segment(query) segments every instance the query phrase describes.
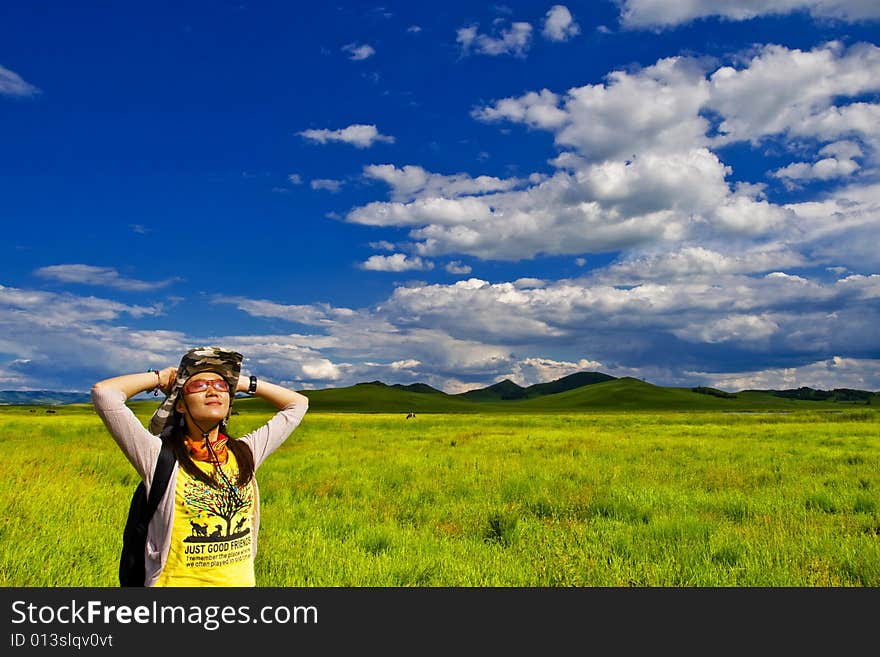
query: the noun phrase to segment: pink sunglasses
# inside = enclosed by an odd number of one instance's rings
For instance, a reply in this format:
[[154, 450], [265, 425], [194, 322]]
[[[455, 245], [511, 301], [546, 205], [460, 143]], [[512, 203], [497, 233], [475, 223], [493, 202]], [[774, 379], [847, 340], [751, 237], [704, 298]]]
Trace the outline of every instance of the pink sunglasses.
[[229, 388], [228, 384], [224, 379], [220, 378], [221, 379], [201, 379], [191, 380], [186, 383], [183, 388], [183, 392], [186, 394], [191, 394], [203, 392], [211, 388], [219, 392], [228, 392]]

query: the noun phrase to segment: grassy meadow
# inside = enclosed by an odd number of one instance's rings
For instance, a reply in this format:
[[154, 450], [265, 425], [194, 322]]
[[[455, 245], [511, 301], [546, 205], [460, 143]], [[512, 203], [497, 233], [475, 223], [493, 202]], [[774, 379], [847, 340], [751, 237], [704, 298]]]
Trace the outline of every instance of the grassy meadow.
[[[647, 411], [520, 414], [421, 414], [407, 421], [403, 414], [308, 413], [299, 428], [257, 473], [263, 505], [256, 573], [258, 586], [477, 586], [482, 587], [763, 586], [880, 587], [880, 414], [868, 406], [837, 410], [752, 413]], [[122, 529], [136, 476], [89, 405], [70, 405], [48, 414], [43, 407], [0, 408], [0, 489], [5, 508], [0, 519], [0, 586], [115, 586]], [[242, 407], [229, 429], [239, 435], [264, 422], [271, 413]], [[136, 407], [144, 423], [156, 404]]]

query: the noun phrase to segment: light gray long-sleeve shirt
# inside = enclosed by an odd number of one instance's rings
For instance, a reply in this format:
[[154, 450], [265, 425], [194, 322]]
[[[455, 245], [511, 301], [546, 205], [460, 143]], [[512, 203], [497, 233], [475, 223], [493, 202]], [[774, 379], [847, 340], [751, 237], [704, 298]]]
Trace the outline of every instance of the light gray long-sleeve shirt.
[[[116, 442], [144, 482], [148, 494], [152, 483], [152, 479], [161, 446], [160, 438], [150, 433], [127, 405], [124, 393], [116, 389], [99, 387], [92, 389], [91, 398], [95, 409]], [[149, 525], [145, 551], [145, 586], [154, 586], [165, 565], [169, 553], [174, 517], [176, 480], [179, 465], [175, 462], [167, 488]], [[265, 424], [240, 438], [251, 449], [254, 459], [255, 472], [267, 457], [284, 442], [300, 423], [308, 408], [308, 402], [289, 404], [277, 412]], [[255, 475], [254, 480], [255, 501], [254, 506], [252, 554], [256, 557], [260, 514], [259, 493]]]

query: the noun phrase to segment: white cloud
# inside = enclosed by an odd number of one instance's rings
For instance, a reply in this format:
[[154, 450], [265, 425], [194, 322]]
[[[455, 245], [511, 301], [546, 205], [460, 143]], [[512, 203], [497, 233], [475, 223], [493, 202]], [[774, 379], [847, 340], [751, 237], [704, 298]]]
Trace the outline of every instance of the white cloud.
[[418, 360], [414, 359], [407, 359], [393, 362], [389, 365], [392, 369], [397, 370], [413, 369], [418, 367], [422, 363]]
[[134, 318], [161, 314], [161, 307], [134, 306], [96, 297], [84, 297], [63, 293], [55, 293], [0, 286], [0, 308], [6, 309], [16, 318], [36, 326], [62, 327], [82, 322], [114, 320], [124, 313]]
[[859, 168], [858, 163], [852, 160], [839, 160], [835, 158], [824, 158], [813, 163], [800, 162], [790, 164], [771, 173], [776, 177], [791, 180], [826, 180], [848, 176]]
[[728, 143], [732, 141], [756, 141], [765, 136], [795, 131], [802, 136], [805, 132], [804, 126], [816, 121], [840, 99], [880, 90], [880, 48], [871, 44], [861, 43], [846, 48], [839, 42], [831, 42], [806, 51], [774, 45], [763, 46], [744, 68], [738, 70], [730, 66], [721, 67], [711, 75], [711, 97], [705, 106], [718, 112], [723, 118], [718, 127], [719, 134], [718, 143]]
[[315, 359], [302, 364], [301, 368], [303, 376], [307, 379], [329, 381], [335, 381], [342, 377], [340, 369], [330, 361], [326, 359]]
[[693, 151], [656, 155], [648, 154], [632, 163], [610, 162], [590, 166], [573, 174], [562, 171], [527, 189], [458, 197], [420, 197], [408, 202], [373, 202], [350, 211], [346, 221], [368, 225], [412, 227], [410, 236], [417, 240], [415, 252], [428, 257], [460, 252], [481, 258], [512, 260], [532, 257], [539, 253], [574, 254], [631, 248], [643, 244], [680, 241], [712, 224], [725, 230], [753, 236], [777, 228], [791, 212], [741, 194], [732, 194], [723, 180], [728, 170], [706, 148]]
[[548, 283], [543, 279], [531, 277], [522, 277], [513, 281], [513, 286], [518, 289], [528, 289], [545, 287]]
[[42, 93], [40, 89], [33, 85], [23, 80], [17, 73], [0, 65], [0, 96], [25, 97], [35, 96]]
[[[649, 152], [655, 154], [716, 146], [741, 141], [757, 142], [774, 134], [788, 139], [807, 138], [831, 141], [854, 137], [877, 148], [880, 106], [860, 100], [847, 105], [842, 101], [880, 90], [880, 48], [863, 42], [846, 48], [839, 42], [831, 42], [806, 51], [771, 45], [760, 47], [743, 68], [726, 65], [709, 74], [705, 62], [683, 57], [666, 58], [637, 71], [610, 71], [604, 83], [571, 88], [562, 96], [547, 89], [503, 99], [473, 110], [472, 116], [486, 122], [507, 121], [554, 133], [555, 144], [563, 150], [554, 163], [561, 167], [578, 168], [586, 163], [608, 160], [632, 160]], [[718, 116], [717, 125], [711, 125], [707, 115]]]
[[851, 21], [880, 18], [880, 6], [873, 0], [737, 0], [733, 2], [719, 2], [715, 0], [620, 0], [622, 25], [631, 28], [668, 28], [698, 19], [715, 16], [734, 21], [742, 21], [768, 15], [782, 15], [804, 11], [816, 18], [827, 18]]
[[672, 333], [683, 340], [712, 344], [735, 341], [741, 341], [753, 343], [763, 341], [779, 331], [779, 326], [772, 316], [751, 314], [734, 314], [709, 322], [708, 324], [700, 323], [672, 330]]
[[324, 190], [333, 193], [339, 192], [343, 184], [342, 181], [331, 179], [315, 179], [309, 182], [312, 190]]
[[[733, 171], [711, 149], [723, 143], [759, 140], [775, 134], [797, 149], [818, 148], [815, 162], [793, 164], [777, 171], [775, 177], [788, 184], [811, 177], [842, 181], [864, 167], [855, 157], [872, 163], [876, 154], [878, 106], [863, 102], [840, 108], [829, 105], [847, 94], [864, 94], [880, 87], [880, 49], [865, 43], [845, 48], [833, 42], [806, 52], [775, 46], [763, 47], [739, 69], [722, 65], [712, 73], [705, 62], [679, 57], [667, 58], [643, 69], [609, 72], [606, 83], [573, 88], [561, 95], [547, 89], [503, 99], [473, 111], [473, 117], [486, 122], [514, 122], [552, 133], [561, 153], [550, 161], [559, 170], [551, 176], [536, 174], [518, 180], [466, 175], [442, 176], [416, 166], [372, 165], [365, 168], [366, 176], [385, 180], [392, 188], [390, 202], [375, 201], [351, 210], [345, 219], [370, 226], [409, 227], [412, 252], [425, 258], [461, 253], [484, 259], [519, 260], [544, 254], [567, 255], [703, 244], [710, 250], [727, 250], [735, 240], [751, 241], [758, 250], [786, 252], [790, 262], [842, 253], [828, 244], [812, 246], [792, 207], [783, 207], [769, 200], [762, 185], [728, 181]], [[836, 226], [847, 240], [849, 221]]]
[[880, 271], [880, 252], [876, 247], [876, 236], [880, 230], [880, 183], [868, 184], [852, 184], [830, 192], [815, 200], [789, 204], [785, 206], [795, 214], [794, 224], [797, 228], [797, 234], [791, 238], [792, 242], [796, 240], [802, 250], [811, 254], [812, 260], [820, 264], [846, 265], [853, 270]]
[[727, 253], [697, 245], [684, 246], [678, 250], [659, 250], [655, 253], [638, 255], [634, 254], [596, 273], [595, 278], [610, 284], [634, 284], [650, 280], [671, 282], [684, 279], [697, 280], [706, 277], [710, 279], [725, 275], [767, 272], [782, 267], [790, 268], [804, 266], [808, 263], [804, 256], [779, 245], [769, 245], [736, 250], [727, 245], [719, 245], [718, 249], [726, 247]]
[[408, 165], [398, 168], [391, 164], [369, 165], [364, 167], [364, 175], [369, 178], [381, 180], [392, 187], [392, 198], [401, 202], [425, 197], [443, 197], [452, 198], [468, 195], [474, 195], [511, 189], [523, 183], [518, 179], [501, 179], [489, 176], [480, 176], [473, 178], [467, 174], [443, 175], [429, 172], [418, 166]]
[[296, 133], [308, 140], [322, 144], [330, 142], [339, 142], [351, 144], [359, 148], [367, 148], [378, 142], [394, 143], [395, 140], [393, 136], [381, 135], [375, 125], [359, 124], [353, 124], [339, 130], [320, 129], [309, 129]]
[[349, 59], [357, 61], [365, 60], [375, 54], [375, 49], [368, 44], [349, 43], [343, 46], [342, 50], [349, 53]]
[[472, 269], [469, 265], [465, 265], [457, 261], [451, 261], [445, 265], [445, 270], [449, 273], [456, 275], [466, 275], [471, 273]]
[[545, 38], [552, 41], [567, 41], [580, 33], [580, 27], [574, 20], [568, 8], [563, 5], [554, 5], [551, 9], [546, 12], [542, 33]]
[[369, 257], [361, 266], [362, 269], [374, 271], [384, 271], [397, 272], [415, 270], [419, 271], [426, 270], [431, 270], [434, 266], [432, 262], [424, 260], [417, 256], [411, 257], [401, 253], [396, 253], [388, 256], [374, 255]]
[[792, 137], [807, 137], [825, 141], [835, 140], [844, 137], [857, 137], [863, 141], [872, 144], [872, 148], [876, 153], [880, 139], [876, 127], [880, 121], [880, 104], [874, 104], [862, 102], [855, 102], [842, 107], [829, 107], [803, 118], [788, 128], [788, 135]]
[[600, 362], [587, 359], [581, 359], [577, 361], [558, 361], [546, 358], [530, 357], [515, 363], [509, 375], [502, 378], [507, 378], [521, 386], [526, 387], [531, 385], [553, 381], [572, 374], [587, 371], [601, 371], [608, 374], [607, 368]]
[[462, 53], [466, 55], [472, 52], [484, 55], [494, 56], [509, 54], [519, 57], [525, 56], [531, 44], [532, 26], [526, 22], [512, 22], [509, 29], [502, 30], [499, 36], [494, 36], [478, 33], [478, 25], [473, 25], [457, 29], [456, 42], [460, 44]]
[[82, 264], [65, 264], [48, 266], [37, 269], [34, 274], [40, 277], [67, 283], [73, 283], [108, 287], [128, 291], [150, 291], [160, 289], [182, 279], [174, 278], [151, 282], [122, 277], [115, 268], [94, 266]]
[[277, 318], [292, 322], [315, 326], [329, 327], [353, 317], [356, 313], [351, 309], [340, 307], [332, 307], [328, 304], [294, 305], [279, 304], [268, 300], [256, 299], [251, 299], [244, 297], [217, 295], [212, 299], [212, 303], [222, 303], [235, 305], [239, 309], [253, 316], [269, 318]]
[[831, 155], [812, 163], [798, 162], [786, 166], [770, 173], [775, 177], [790, 180], [826, 180], [848, 176], [860, 168], [860, 164], [853, 159], [863, 154], [858, 145], [851, 141], [840, 141], [826, 146], [818, 151], [819, 155]]
[[798, 366], [766, 369], [726, 374], [718, 373], [694, 372], [693, 374], [704, 378], [707, 384], [726, 390], [735, 391], [750, 389], [766, 390], [771, 389], [792, 389], [803, 387], [825, 390], [844, 388], [876, 391], [880, 389], [880, 360], [833, 356], [833, 357]]
[[680, 151], [708, 145], [707, 133], [708, 121], [699, 113], [710, 98], [710, 89], [703, 65], [689, 58], [673, 57], [660, 60], [655, 64], [635, 72], [613, 71], [606, 76], [607, 83], [570, 88], [564, 97], [547, 90], [526, 93], [522, 97], [501, 99], [490, 106], [474, 110], [473, 115], [480, 120], [490, 121], [506, 120], [553, 132], [557, 146], [572, 149], [591, 162], [613, 159], [622, 160], [648, 152], [655, 153]]
[[472, 113], [475, 118], [486, 121], [506, 120], [525, 123], [533, 127], [552, 130], [561, 126], [568, 121], [568, 113], [559, 108], [560, 96], [544, 88], [539, 92], [529, 92], [518, 99], [508, 98], [497, 101], [493, 107], [476, 108]]
[[[286, 321], [309, 328], [312, 332], [262, 335], [189, 335], [177, 332], [133, 330], [123, 325], [122, 316], [158, 315], [157, 308], [128, 306], [107, 300], [0, 287], [0, 351], [30, 362], [0, 365], [25, 382], [52, 380], [57, 372], [80, 377], [128, 371], [133, 361], [174, 365], [186, 348], [199, 343], [224, 344], [245, 353], [258, 375], [315, 387], [327, 383], [343, 384], [401, 375], [439, 387], [474, 385], [517, 375], [523, 383], [545, 380], [583, 369], [596, 369], [616, 376], [641, 374], [694, 384], [709, 367], [717, 373], [725, 371], [724, 352], [704, 351], [719, 346], [752, 355], [799, 353], [803, 362], [823, 360], [830, 353], [853, 359], [874, 348], [873, 328], [880, 320], [880, 275], [852, 274], [829, 283], [779, 270], [760, 276], [729, 273], [747, 269], [747, 254], [739, 261], [728, 256], [713, 270], [711, 253], [690, 251], [668, 268], [674, 272], [653, 282], [618, 285], [611, 269], [594, 271], [582, 279], [553, 281], [523, 278], [510, 283], [493, 283], [472, 277], [449, 285], [409, 283], [370, 308], [352, 309], [322, 304], [290, 305], [271, 300], [217, 296], [211, 301], [233, 306], [254, 317]], [[548, 358], [545, 354], [562, 350], [579, 354], [578, 358]], [[694, 344], [702, 345], [701, 370], [695, 369]], [[682, 264], [685, 259], [696, 263], [696, 271]], [[625, 280], [627, 272], [620, 269], [618, 278]]]

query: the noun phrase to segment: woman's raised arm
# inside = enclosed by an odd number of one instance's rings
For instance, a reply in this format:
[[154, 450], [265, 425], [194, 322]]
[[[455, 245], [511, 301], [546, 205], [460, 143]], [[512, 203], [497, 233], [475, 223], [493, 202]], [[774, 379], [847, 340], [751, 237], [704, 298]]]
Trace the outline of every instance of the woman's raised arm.
[[135, 373], [117, 376], [102, 380], [93, 385], [93, 390], [101, 388], [109, 388], [121, 391], [127, 400], [139, 393], [149, 391], [158, 387], [163, 391], [167, 391], [176, 376], [177, 368], [169, 367], [157, 372], [153, 370], [142, 373]]
[[[271, 383], [267, 381], [258, 379], [254, 395], [265, 400], [274, 406], [279, 410], [291, 404], [303, 405], [308, 406], [308, 398], [297, 392], [276, 384]], [[236, 392], [247, 392], [250, 384], [250, 379], [248, 376], [240, 375]]]

